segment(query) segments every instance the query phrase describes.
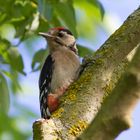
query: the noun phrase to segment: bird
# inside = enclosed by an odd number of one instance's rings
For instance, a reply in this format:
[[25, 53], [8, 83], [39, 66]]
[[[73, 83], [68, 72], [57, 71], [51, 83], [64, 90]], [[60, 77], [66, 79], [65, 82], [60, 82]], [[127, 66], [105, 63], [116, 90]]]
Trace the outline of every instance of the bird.
[[59, 101], [62, 96], [71, 84], [72, 83], [76, 80], [77, 80], [79, 74], [80, 62], [78, 54], [78, 50], [76, 46], [76, 40], [71, 31], [68, 29], [64, 27], [54, 27], [56, 28], [52, 28], [47, 32], [39, 32], [39, 35], [43, 36], [46, 39], [49, 50], [49, 53], [43, 65], [40, 73], [39, 82], [39, 88], [40, 92], [39, 96], [40, 104], [41, 118], [48, 119], [50, 119], [52, 112], [56, 111], [59, 105]]

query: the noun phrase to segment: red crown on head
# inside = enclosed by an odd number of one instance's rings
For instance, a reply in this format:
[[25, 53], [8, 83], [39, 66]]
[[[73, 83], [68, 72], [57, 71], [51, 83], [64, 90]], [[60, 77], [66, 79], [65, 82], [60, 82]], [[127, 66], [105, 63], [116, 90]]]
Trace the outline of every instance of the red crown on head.
[[70, 35], [73, 35], [71, 31], [69, 29], [62, 27], [54, 27], [56, 28], [51, 28], [51, 30], [54, 30], [63, 31]]
[[64, 30], [66, 28], [62, 27], [57, 27], [53, 28], [50, 29], [54, 30]]

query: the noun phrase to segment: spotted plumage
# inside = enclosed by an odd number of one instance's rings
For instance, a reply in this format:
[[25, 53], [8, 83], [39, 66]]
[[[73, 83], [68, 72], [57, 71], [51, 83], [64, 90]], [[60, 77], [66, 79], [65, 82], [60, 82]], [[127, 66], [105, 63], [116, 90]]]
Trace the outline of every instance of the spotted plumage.
[[[47, 57], [43, 66], [41, 72], [39, 80], [40, 97], [40, 104], [41, 116], [47, 116], [46, 111], [47, 113], [47, 107], [46, 109], [47, 105], [47, 98], [48, 94], [50, 91], [50, 87], [52, 75], [52, 71], [53, 61], [51, 55], [47, 55], [49, 56]], [[49, 114], [48, 118], [50, 116]]]

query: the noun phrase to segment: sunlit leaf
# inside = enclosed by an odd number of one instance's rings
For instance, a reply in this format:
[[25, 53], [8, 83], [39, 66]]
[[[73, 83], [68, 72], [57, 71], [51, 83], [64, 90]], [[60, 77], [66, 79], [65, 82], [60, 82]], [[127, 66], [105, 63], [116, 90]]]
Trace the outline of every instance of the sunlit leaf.
[[100, 9], [101, 16], [103, 19], [105, 11], [103, 6], [100, 1], [96, 0], [86, 0], [89, 2]]
[[4, 39], [0, 39], [0, 61], [1, 59], [0, 63], [3, 64], [7, 63], [6, 62], [5, 57], [5, 53], [7, 53], [7, 49], [8, 49], [10, 45], [9, 41], [8, 41]]
[[10, 103], [9, 96], [9, 92], [7, 82], [5, 78], [1, 72], [0, 73], [0, 111], [5, 112], [5, 113], [8, 112], [9, 106], [9, 101]]
[[4, 39], [1, 39], [0, 37], [0, 55], [1, 55], [7, 50], [10, 45], [9, 41], [8, 41]]
[[97, 28], [100, 24], [100, 23], [102, 20], [101, 12], [98, 1], [96, 0], [87, 0], [79, 1], [81, 0], [72, 1], [74, 2], [74, 5], [76, 12], [77, 26], [78, 24], [77, 29], [78, 33], [80, 36], [80, 37], [88, 39], [92, 40], [94, 36], [95, 36], [97, 32]]
[[15, 32], [16, 32], [14, 26], [11, 24], [4, 24], [0, 26], [0, 34], [1, 38], [6, 39], [11, 42], [12, 42], [13, 38], [14, 40]]

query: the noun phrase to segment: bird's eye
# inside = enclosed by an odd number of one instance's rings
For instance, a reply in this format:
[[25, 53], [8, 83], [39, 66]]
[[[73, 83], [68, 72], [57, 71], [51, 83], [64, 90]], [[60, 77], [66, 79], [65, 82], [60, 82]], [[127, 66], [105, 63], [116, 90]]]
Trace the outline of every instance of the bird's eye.
[[57, 34], [57, 36], [62, 37], [64, 36], [64, 34], [60, 32]]

